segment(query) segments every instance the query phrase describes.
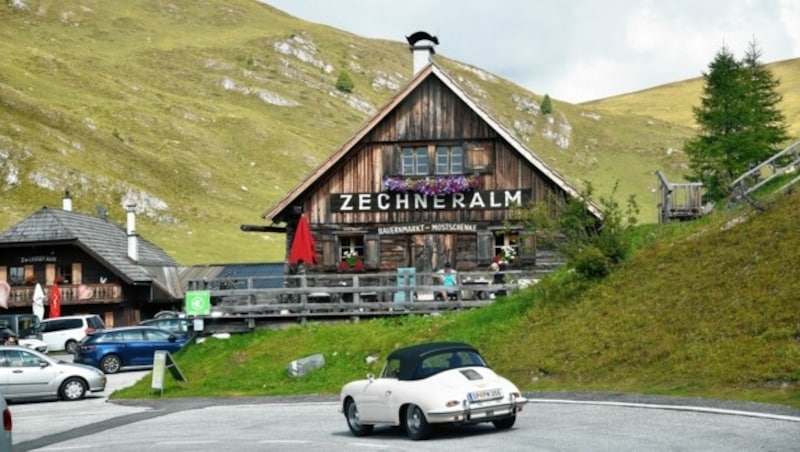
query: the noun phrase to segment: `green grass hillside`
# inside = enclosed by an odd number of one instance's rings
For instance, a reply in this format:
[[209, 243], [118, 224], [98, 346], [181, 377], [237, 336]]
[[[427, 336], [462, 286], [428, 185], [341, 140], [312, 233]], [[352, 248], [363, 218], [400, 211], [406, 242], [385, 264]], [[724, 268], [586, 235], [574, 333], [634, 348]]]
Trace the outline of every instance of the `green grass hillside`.
[[[4, 230], [44, 206], [59, 206], [63, 190], [70, 189], [75, 210], [91, 214], [104, 205], [112, 220], [124, 223], [124, 204], [133, 201], [142, 209], [137, 230], [185, 265], [212, 263], [282, 261], [285, 236], [239, 232], [240, 224], [264, 224], [259, 215], [308, 175], [411, 78], [411, 58], [401, 35], [394, 41], [367, 39], [329, 27], [302, 21], [253, 0], [218, 0], [213, 2], [137, 0], [27, 0], [0, 4], [0, 202], [0, 230]], [[656, 222], [655, 170], [660, 169], [672, 180], [681, 180], [687, 165], [681, 144], [693, 131], [687, 118], [662, 118], [651, 111], [684, 98], [679, 94], [640, 108], [605, 108], [602, 104], [574, 105], [553, 99], [554, 115], [542, 115], [537, 108], [545, 93], [533, 93], [480, 69], [447, 59], [447, 42], [437, 48], [437, 59], [465, 90], [537, 154], [579, 187], [589, 179], [604, 194], [619, 180], [621, 197], [636, 193], [642, 207], [642, 221]], [[339, 93], [334, 86], [340, 72], [347, 71], [356, 85], [352, 94]], [[783, 93], [794, 110], [798, 112], [796, 89]]]
[[[600, 283], [579, 282], [570, 272], [556, 272], [532, 288], [500, 299], [488, 307], [465, 312], [368, 321], [352, 324], [315, 324], [283, 330], [263, 330], [222, 340], [211, 338], [177, 353], [176, 360], [189, 381], [180, 385], [167, 380], [163, 397], [298, 394], [335, 394], [344, 382], [380, 371], [380, 363], [366, 364], [369, 355], [383, 358], [396, 347], [429, 340], [462, 340], [480, 347], [493, 367], [528, 391], [605, 391], [688, 396], [776, 403], [800, 408], [800, 236], [797, 232], [797, 211], [800, 206], [800, 190], [795, 190], [763, 202], [764, 212], [746, 206], [718, 212], [698, 222], [640, 227], [637, 231], [638, 249], [622, 267]], [[326, 367], [297, 380], [286, 375], [288, 361], [316, 353], [324, 354]], [[146, 378], [134, 387], [115, 393], [114, 397], [150, 397], [150, 381]]]
[[[675, 124], [694, 125], [693, 108], [699, 106], [704, 86], [702, 77], [698, 77], [644, 90], [581, 104], [581, 106], [594, 108], [619, 114], [639, 114]], [[768, 64], [767, 66], [780, 83], [778, 91], [784, 98], [778, 106], [784, 114], [790, 136], [800, 139], [800, 96], [795, 95], [800, 91], [800, 58]], [[698, 70], [708, 71], [707, 67]]]

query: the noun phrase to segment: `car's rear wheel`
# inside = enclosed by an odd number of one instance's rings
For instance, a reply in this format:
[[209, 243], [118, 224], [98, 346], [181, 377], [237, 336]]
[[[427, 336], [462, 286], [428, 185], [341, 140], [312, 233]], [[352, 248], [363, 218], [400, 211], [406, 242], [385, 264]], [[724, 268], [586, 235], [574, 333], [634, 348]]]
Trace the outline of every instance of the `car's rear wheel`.
[[433, 429], [427, 421], [421, 408], [412, 404], [407, 406], [404, 418], [404, 427], [409, 438], [413, 440], [421, 440], [429, 438]]
[[85, 382], [79, 378], [72, 377], [64, 381], [59, 389], [59, 394], [62, 399], [70, 401], [83, 399], [87, 392], [87, 386]]
[[345, 405], [345, 414], [350, 431], [355, 435], [359, 437], [369, 435], [373, 430], [374, 425], [366, 425], [361, 423], [360, 418], [356, 404], [352, 399], [348, 399]]
[[66, 352], [74, 355], [78, 353], [79, 349], [79, 346], [77, 341], [73, 340], [68, 340], [65, 344], [65, 350]]
[[116, 373], [120, 370], [122, 364], [120, 356], [114, 355], [106, 355], [101, 361], [100, 366], [101, 370], [107, 374], [111, 374]]
[[516, 417], [517, 416], [513, 415], [508, 417], [492, 421], [495, 427], [500, 430], [509, 429], [515, 424]]

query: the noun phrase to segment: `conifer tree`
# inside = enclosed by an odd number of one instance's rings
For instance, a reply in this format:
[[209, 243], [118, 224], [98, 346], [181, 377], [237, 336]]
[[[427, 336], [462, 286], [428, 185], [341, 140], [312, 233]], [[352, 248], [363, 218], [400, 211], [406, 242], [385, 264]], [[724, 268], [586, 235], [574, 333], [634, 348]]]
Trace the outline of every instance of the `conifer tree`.
[[742, 145], [743, 151], [751, 162], [758, 163], [766, 160], [780, 150], [780, 145], [789, 139], [784, 116], [777, 106], [783, 98], [777, 91], [779, 82], [773, 75], [760, 61], [761, 53], [758, 49], [756, 41], [751, 41], [742, 63], [746, 83], [748, 87], [746, 100], [752, 116], [750, 126], [745, 133], [748, 139]]
[[737, 61], [727, 47], [723, 46], [710, 64], [708, 73], [703, 74], [705, 84], [700, 106], [694, 108], [694, 116], [699, 128], [699, 133], [685, 145], [684, 149], [689, 157], [692, 173], [688, 179], [703, 182], [706, 192], [705, 196], [708, 201], [721, 200], [730, 193], [729, 183], [746, 171], [775, 153], [777, 146], [787, 139], [783, 116], [776, 107], [781, 98], [776, 90], [778, 83], [759, 61], [760, 53], [752, 42], [744, 61]]
[[547, 94], [545, 94], [544, 98], [541, 105], [541, 112], [546, 115], [548, 114], [552, 114], [553, 109], [552, 104], [551, 97]]

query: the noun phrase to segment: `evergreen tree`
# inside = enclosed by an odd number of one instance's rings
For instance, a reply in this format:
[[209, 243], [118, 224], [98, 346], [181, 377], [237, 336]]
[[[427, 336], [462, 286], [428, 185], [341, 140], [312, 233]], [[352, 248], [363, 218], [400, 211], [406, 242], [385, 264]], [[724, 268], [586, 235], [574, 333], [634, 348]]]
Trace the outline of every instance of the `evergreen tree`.
[[744, 144], [748, 148], [742, 149], [752, 162], [763, 162], [780, 150], [780, 145], [789, 139], [784, 116], [777, 106], [783, 98], [777, 91], [779, 82], [765, 66], [759, 61], [761, 54], [757, 47], [757, 43], [752, 40], [742, 62], [745, 80], [748, 86], [747, 99], [752, 117], [750, 127], [747, 131], [748, 138]]
[[739, 75], [741, 66], [724, 46], [717, 54], [709, 66], [709, 72], [703, 74], [705, 84], [700, 106], [693, 109], [695, 119], [700, 129], [698, 136], [686, 143], [685, 150], [690, 159], [690, 167], [693, 173], [690, 179], [703, 182], [707, 197], [711, 200], [722, 199], [727, 193], [727, 183], [733, 180], [732, 162], [735, 158], [738, 141], [737, 135], [742, 128], [747, 114], [744, 99], [745, 88]]
[[775, 147], [787, 139], [786, 126], [776, 104], [782, 99], [776, 91], [778, 84], [771, 74], [758, 60], [760, 56], [755, 44], [753, 42], [742, 63], [738, 61], [724, 45], [710, 64], [708, 73], [703, 74], [705, 85], [700, 107], [694, 107], [694, 116], [700, 130], [698, 135], [687, 143], [684, 149], [689, 157], [692, 174], [688, 179], [702, 182], [706, 190], [706, 198], [710, 201], [720, 200], [730, 193], [729, 183], [752, 167], [775, 153]]
[[354, 83], [346, 71], [341, 71], [336, 82], [335, 86], [337, 90], [348, 93], [352, 92], [354, 88]]
[[541, 105], [541, 112], [546, 115], [548, 114], [552, 114], [553, 109], [552, 104], [552, 102], [549, 95], [545, 94], [544, 98]]

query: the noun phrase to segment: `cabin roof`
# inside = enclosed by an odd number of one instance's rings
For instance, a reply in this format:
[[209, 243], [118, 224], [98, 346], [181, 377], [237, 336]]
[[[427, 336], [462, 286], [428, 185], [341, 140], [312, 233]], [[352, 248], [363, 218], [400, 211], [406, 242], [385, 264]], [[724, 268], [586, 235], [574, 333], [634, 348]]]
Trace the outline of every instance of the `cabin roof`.
[[[446, 86], [510, 145], [514, 150], [567, 194], [574, 197], [580, 196], [580, 192], [560, 174], [530, 150], [459, 87], [457, 83], [439, 66], [435, 62], [431, 62], [423, 69], [376, 114], [346, 140], [344, 144], [319, 166], [306, 178], [270, 208], [262, 214], [262, 218], [271, 220], [275, 224], [286, 220], [287, 211], [298, 199], [302, 199], [317, 180], [323, 176], [345, 157], [348, 153], [410, 94], [429, 77], [435, 77]], [[589, 209], [599, 220], [602, 216], [600, 209], [595, 204], [589, 204]]]
[[133, 261], [128, 255], [128, 242], [127, 231], [117, 224], [106, 219], [66, 210], [44, 207], [0, 234], [0, 248], [8, 248], [29, 245], [41, 246], [70, 244], [81, 249], [129, 284], [152, 283], [167, 293], [177, 298], [183, 296], [177, 273], [178, 264], [163, 249], [138, 236], [138, 261]]

